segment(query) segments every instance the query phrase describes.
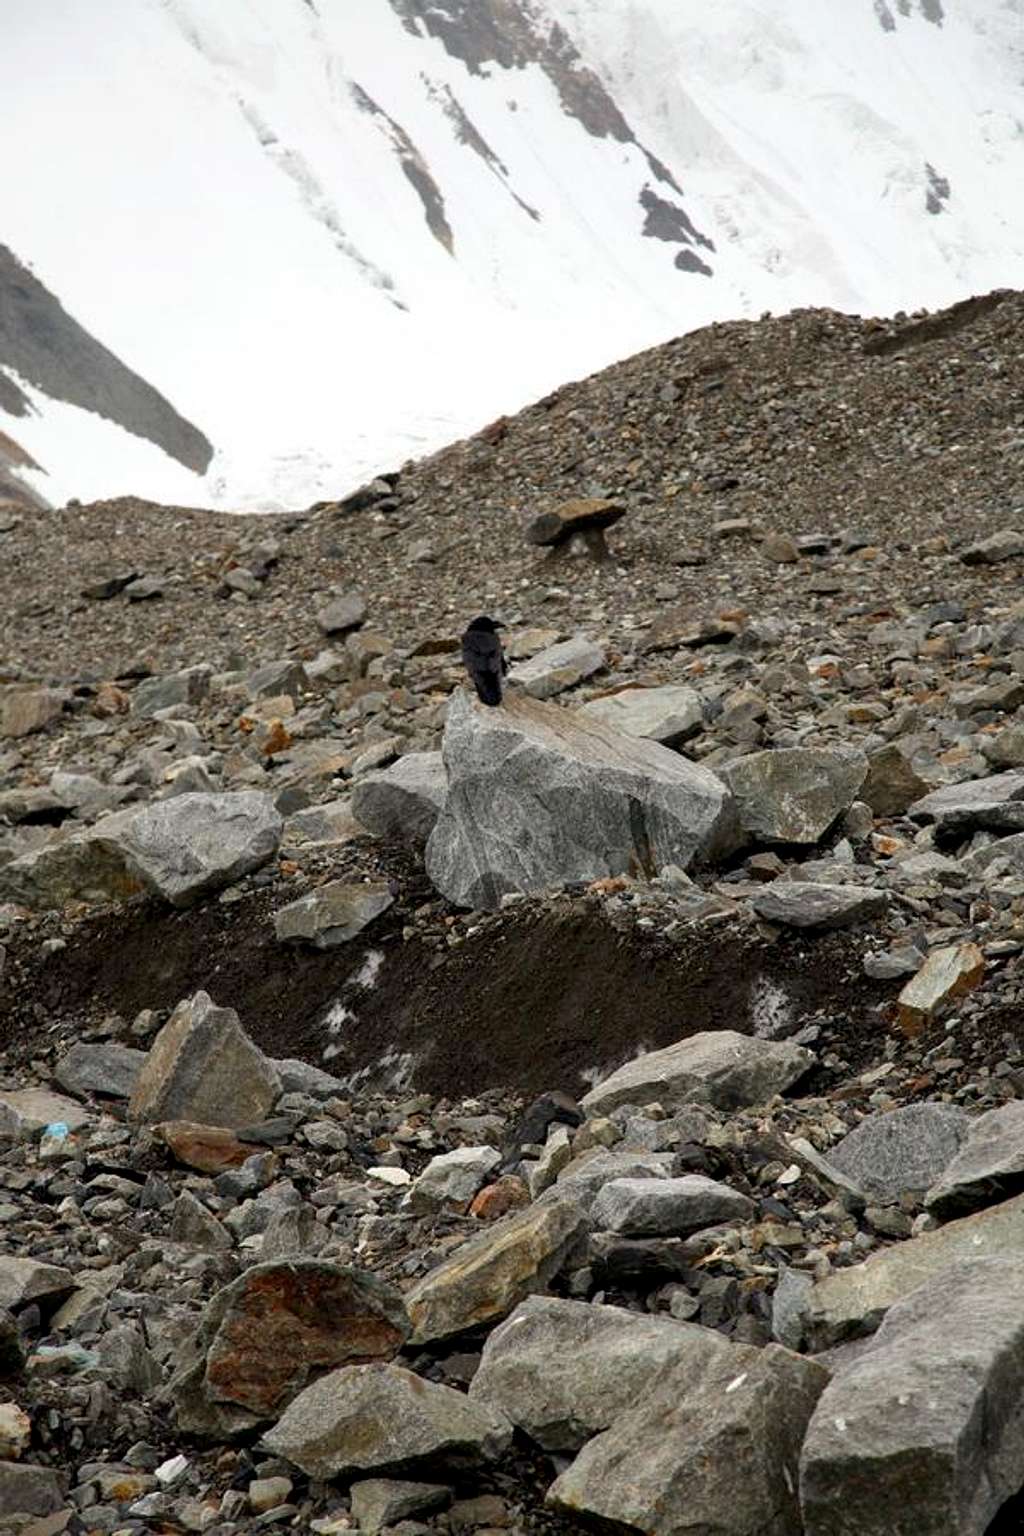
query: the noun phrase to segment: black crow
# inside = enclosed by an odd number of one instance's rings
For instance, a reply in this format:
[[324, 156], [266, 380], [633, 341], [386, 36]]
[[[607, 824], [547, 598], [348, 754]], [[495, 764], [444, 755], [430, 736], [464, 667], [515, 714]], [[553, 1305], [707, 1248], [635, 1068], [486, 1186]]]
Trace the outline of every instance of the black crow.
[[496, 630], [505, 627], [487, 616], [479, 616], [471, 622], [462, 637], [462, 659], [480, 700], [488, 706], [499, 706], [502, 698], [502, 680], [509, 667]]

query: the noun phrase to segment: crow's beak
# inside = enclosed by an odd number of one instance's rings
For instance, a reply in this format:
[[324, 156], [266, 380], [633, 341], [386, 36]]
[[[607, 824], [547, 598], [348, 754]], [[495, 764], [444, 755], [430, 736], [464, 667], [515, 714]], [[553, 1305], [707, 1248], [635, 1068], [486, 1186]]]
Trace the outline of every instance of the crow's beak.
[[499, 621], [494, 621], [494, 629], [505, 629], [507, 626], [503, 623]]

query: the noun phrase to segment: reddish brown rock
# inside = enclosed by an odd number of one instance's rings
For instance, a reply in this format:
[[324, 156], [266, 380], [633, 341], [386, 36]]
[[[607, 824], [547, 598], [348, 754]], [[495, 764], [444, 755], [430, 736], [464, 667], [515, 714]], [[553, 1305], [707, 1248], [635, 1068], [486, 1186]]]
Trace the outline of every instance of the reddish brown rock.
[[154, 1126], [154, 1133], [163, 1140], [178, 1160], [187, 1166], [205, 1173], [216, 1174], [241, 1165], [258, 1149], [240, 1142], [229, 1130], [188, 1121], [169, 1121]]
[[469, 1214], [483, 1221], [494, 1221], [516, 1210], [524, 1208], [531, 1202], [529, 1192], [522, 1180], [513, 1175], [506, 1175], [479, 1191], [471, 1204]]
[[408, 1320], [400, 1293], [370, 1273], [305, 1258], [254, 1266], [211, 1300], [192, 1345], [192, 1357], [171, 1384], [180, 1429], [198, 1433], [221, 1433], [276, 1416], [313, 1379], [327, 1369], [393, 1359], [410, 1333]]

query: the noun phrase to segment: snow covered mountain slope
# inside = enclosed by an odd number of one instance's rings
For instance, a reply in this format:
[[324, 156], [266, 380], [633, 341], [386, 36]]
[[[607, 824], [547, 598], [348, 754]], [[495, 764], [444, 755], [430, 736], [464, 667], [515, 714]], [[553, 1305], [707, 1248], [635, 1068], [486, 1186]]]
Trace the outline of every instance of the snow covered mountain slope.
[[152, 386], [215, 446], [212, 465], [190, 469], [111, 419], [99, 389], [90, 406], [55, 402], [0, 349], [0, 368], [34, 408], [14, 421], [0, 392], [0, 428], [49, 473], [20, 466], [21, 480], [49, 498], [129, 492], [202, 505], [302, 505], [477, 427], [572, 377], [709, 320], [815, 303], [873, 312], [935, 305], [1024, 278], [1024, 0], [576, 0], [103, 0], [4, 0], [0, 29], [0, 98], [12, 153], [5, 169], [0, 237], [87, 332]]

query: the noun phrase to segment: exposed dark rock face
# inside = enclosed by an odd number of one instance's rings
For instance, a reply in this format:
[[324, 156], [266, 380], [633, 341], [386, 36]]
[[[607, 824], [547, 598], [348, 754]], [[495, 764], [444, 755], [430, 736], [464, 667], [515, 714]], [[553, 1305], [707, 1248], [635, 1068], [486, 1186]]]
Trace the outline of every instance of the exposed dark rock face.
[[[64, 401], [103, 416], [136, 435], [148, 439], [188, 468], [204, 474], [213, 455], [213, 447], [200, 430], [180, 416], [159, 392], [121, 362], [67, 313], [59, 301], [8, 248], [0, 245], [0, 368], [9, 368], [53, 399]], [[13, 414], [24, 414], [24, 395], [0, 373], [0, 406], [7, 410], [9, 398], [22, 407]]]
[[450, 254], [454, 252], [454, 238], [446, 213], [444, 197], [425, 159], [405, 129], [381, 107], [361, 86], [353, 82], [351, 88], [354, 99], [360, 108], [377, 120], [395, 149], [403, 172], [420, 199], [428, 226], [434, 236]]

